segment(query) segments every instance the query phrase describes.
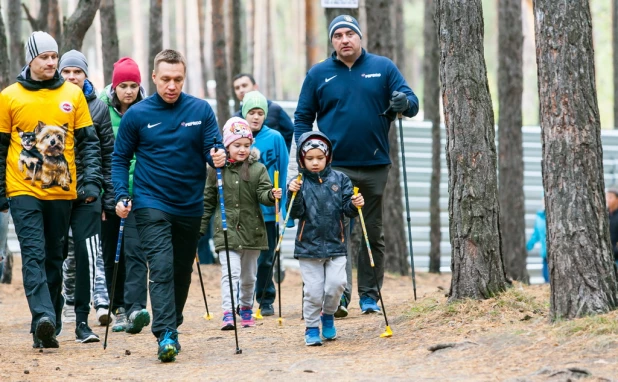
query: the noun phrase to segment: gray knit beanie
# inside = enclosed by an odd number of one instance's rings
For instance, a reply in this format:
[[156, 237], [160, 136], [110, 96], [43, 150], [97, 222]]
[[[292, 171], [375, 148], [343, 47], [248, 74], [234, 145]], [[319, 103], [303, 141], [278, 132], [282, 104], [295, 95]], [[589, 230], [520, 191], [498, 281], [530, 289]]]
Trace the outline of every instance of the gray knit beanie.
[[80, 69], [85, 73], [86, 77], [88, 77], [88, 64], [85, 56], [80, 52], [76, 50], [71, 50], [62, 55], [59, 64], [58, 70], [61, 72], [66, 67], [76, 67]]
[[34, 31], [28, 39], [25, 45], [26, 64], [29, 65], [34, 58], [41, 54], [45, 52], [53, 52], [58, 53], [58, 45], [56, 41], [52, 36], [45, 32], [41, 31]]

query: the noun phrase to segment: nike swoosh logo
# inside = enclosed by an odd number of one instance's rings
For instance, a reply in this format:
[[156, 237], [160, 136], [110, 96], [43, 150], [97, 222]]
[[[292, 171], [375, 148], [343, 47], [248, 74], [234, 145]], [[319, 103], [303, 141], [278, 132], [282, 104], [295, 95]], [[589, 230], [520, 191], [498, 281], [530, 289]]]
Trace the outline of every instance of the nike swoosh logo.
[[155, 127], [161, 124], [161, 121], [160, 123], [154, 124], [153, 125], [149, 124], [147, 126], [149, 129], [153, 127]]
[[336, 75], [329, 78], [327, 78], [326, 77], [325, 82], [329, 82], [330, 81], [336, 77], [338, 76]]

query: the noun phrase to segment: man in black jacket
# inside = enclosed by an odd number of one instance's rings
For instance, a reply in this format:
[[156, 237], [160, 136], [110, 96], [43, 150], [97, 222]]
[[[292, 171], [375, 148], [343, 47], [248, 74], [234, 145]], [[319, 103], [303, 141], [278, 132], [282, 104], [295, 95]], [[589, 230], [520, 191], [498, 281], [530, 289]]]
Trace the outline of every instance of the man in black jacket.
[[[83, 343], [98, 342], [99, 338], [87, 325], [91, 296], [94, 296], [96, 280], [103, 281], [103, 285], [96, 289], [102, 296], [95, 297], [95, 307], [99, 321], [103, 324], [107, 324], [107, 310], [109, 303], [105, 282], [102, 258], [99, 254], [99, 243], [101, 228], [101, 203], [86, 203], [84, 199], [84, 167], [76, 157], [77, 185], [78, 199], [73, 202], [68, 239], [65, 246], [65, 261], [63, 265], [64, 295], [68, 309], [75, 309], [76, 341]], [[59, 71], [64, 79], [80, 87], [85, 95], [92, 120], [100, 143], [103, 180], [103, 204], [108, 208], [114, 207], [114, 194], [111, 179], [111, 160], [114, 143], [114, 138], [108, 106], [98, 98], [93, 85], [88, 79], [88, 64], [85, 56], [80, 51], [72, 50], [63, 55], [59, 63]], [[80, 151], [76, 148], [77, 157]]]
[[74, 147], [77, 147], [83, 170], [83, 192], [80, 196], [84, 203], [96, 202], [101, 190], [101, 150], [82, 90], [72, 84], [65, 82], [58, 72], [58, 44], [47, 32], [35, 31], [28, 39], [25, 45], [26, 61], [27, 65], [17, 78], [17, 82], [0, 92], [0, 212], [10, 208], [21, 250], [23, 283], [32, 317], [30, 331], [33, 335], [33, 347], [58, 348], [60, 343], [55, 339], [61, 328], [61, 312], [64, 302], [61, 294], [62, 278], [63, 247], [68, 230], [72, 203], [77, 197]]
[[[267, 113], [267, 117], [263, 124], [264, 125], [279, 132], [283, 137], [286, 143], [288, 153], [290, 152], [294, 131], [294, 126], [290, 118], [280, 105], [267, 99], [268, 110]], [[241, 103], [241, 110], [242, 108], [242, 103], [245, 94], [251, 91], [259, 90], [256, 82], [254, 78], [251, 74], [243, 73], [239, 73], [233, 79], [233, 89], [237, 97]], [[240, 109], [233, 116], [243, 117]]]

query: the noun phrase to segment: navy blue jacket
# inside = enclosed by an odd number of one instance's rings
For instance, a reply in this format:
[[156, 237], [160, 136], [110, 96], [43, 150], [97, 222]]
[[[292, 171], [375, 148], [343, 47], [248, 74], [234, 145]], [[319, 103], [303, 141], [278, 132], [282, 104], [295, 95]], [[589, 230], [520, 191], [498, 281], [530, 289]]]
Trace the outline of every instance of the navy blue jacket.
[[418, 100], [393, 62], [388, 58], [368, 53], [363, 49], [362, 54], [350, 68], [337, 59], [335, 51], [330, 58], [312, 67], [307, 74], [303, 84], [294, 116], [295, 136], [297, 140], [304, 133], [312, 130], [313, 123], [317, 116], [318, 129], [326, 135], [333, 143], [334, 155], [331, 165], [348, 167], [385, 165], [390, 164], [388, 134], [390, 127], [390, 119], [378, 115], [387, 109], [392, 92], [397, 91], [407, 94], [410, 107], [403, 115], [411, 117], [417, 114], [419, 107]]
[[[344, 215], [354, 219], [358, 214], [358, 210], [352, 203], [353, 188], [350, 179], [343, 173], [332, 169], [329, 162], [320, 173], [313, 173], [305, 169], [301, 161], [297, 159], [303, 183], [296, 196], [290, 213], [290, 217], [299, 221], [294, 254], [294, 258], [324, 258], [347, 255], [347, 238], [344, 226]], [[297, 158], [301, 158], [300, 151], [303, 142], [312, 137], [320, 136], [326, 139], [332, 154], [332, 144], [325, 135], [319, 132], [311, 132], [303, 134], [300, 138], [297, 151]], [[288, 207], [293, 193], [288, 191]]]
[[[294, 126], [291, 119], [282, 107], [276, 103], [269, 100], [267, 100], [268, 109], [267, 116], [263, 124], [279, 132], [283, 137], [285, 141], [288, 153], [290, 152], [292, 140], [294, 135]], [[241, 104], [241, 110], [237, 111], [234, 115], [243, 118], [241, 111], [242, 111], [242, 102]]]
[[129, 165], [135, 153], [136, 163], [133, 181], [133, 210], [144, 208], [153, 208], [175, 215], [193, 217], [201, 217], [203, 213], [203, 194], [206, 177], [206, 162], [213, 166], [210, 150], [216, 141], [218, 147], [223, 148], [222, 140], [214, 113], [207, 102], [182, 92], [176, 103], [168, 104], [157, 93], [132, 106], [122, 118], [115, 143], [112, 164], [112, 178], [117, 201], [128, 196]]

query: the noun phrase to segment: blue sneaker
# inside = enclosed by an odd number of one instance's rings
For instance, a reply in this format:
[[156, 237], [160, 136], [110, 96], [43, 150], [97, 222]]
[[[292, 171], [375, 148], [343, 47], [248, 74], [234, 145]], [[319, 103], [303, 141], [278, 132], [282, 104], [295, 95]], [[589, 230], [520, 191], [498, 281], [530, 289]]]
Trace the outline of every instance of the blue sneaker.
[[320, 337], [320, 332], [319, 328], [313, 327], [311, 328], [306, 328], [305, 335], [305, 344], [308, 346], [320, 346], [322, 345], [322, 341]]
[[368, 296], [362, 296], [360, 299], [360, 306], [362, 313], [361, 311], [362, 314], [375, 313], [381, 313], [380, 307], [379, 307], [374, 299]]
[[330, 315], [322, 314], [321, 318], [322, 324], [322, 337], [326, 340], [335, 340], [337, 337], [337, 332], [334, 323], [334, 315]]
[[163, 362], [173, 362], [178, 354], [178, 350], [179, 346], [177, 339], [177, 333], [168, 330], [163, 333], [159, 338], [158, 359]]
[[126, 333], [135, 334], [140, 333], [144, 327], [150, 325], [150, 315], [146, 309], [142, 309], [140, 310], [136, 310], [131, 313], [128, 318], [127, 322], [126, 329], [125, 328]]

